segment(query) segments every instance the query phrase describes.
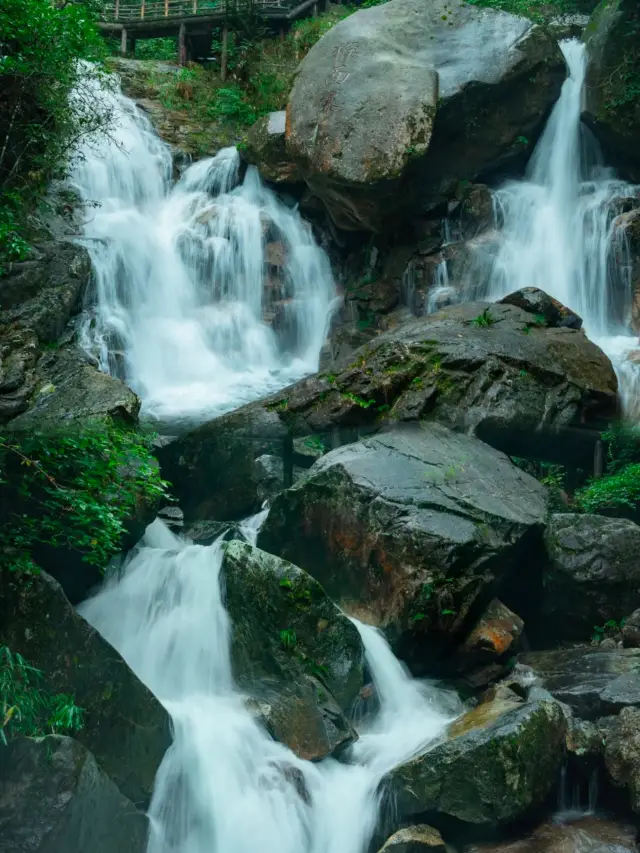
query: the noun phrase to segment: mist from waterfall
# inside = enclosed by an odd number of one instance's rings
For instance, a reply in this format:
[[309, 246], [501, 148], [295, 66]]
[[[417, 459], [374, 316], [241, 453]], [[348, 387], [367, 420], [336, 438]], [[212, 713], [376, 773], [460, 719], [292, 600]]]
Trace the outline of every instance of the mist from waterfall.
[[102, 369], [125, 380], [141, 396], [146, 416], [164, 419], [214, 416], [274, 390], [316, 370], [335, 293], [328, 257], [315, 243], [309, 226], [262, 183], [256, 170], [249, 166], [242, 180], [239, 154], [235, 148], [224, 149], [215, 157], [196, 162], [173, 184], [171, 152], [133, 101], [119, 93], [106, 90], [98, 94], [111, 105], [116, 120], [109, 139], [91, 140], [79, 154], [71, 179], [85, 203], [84, 240], [92, 257], [95, 285], [82, 332], [82, 346], [97, 357]]
[[[151, 832], [148, 853], [253, 853], [257, 843], [264, 853], [364, 853], [375, 829], [380, 807], [380, 779], [398, 763], [420, 752], [443, 732], [452, 715], [451, 698], [429, 684], [411, 679], [377, 629], [355, 622], [362, 638], [380, 706], [376, 717], [366, 724], [342, 764], [330, 757], [317, 764], [301, 760], [285, 746], [274, 741], [251, 713], [243, 696], [235, 689], [230, 656], [231, 623], [224, 606], [220, 577], [224, 545], [221, 540], [205, 548], [177, 538], [160, 520], [148, 527], [142, 546], [131, 556], [122, 575], [111, 579], [100, 593], [81, 607], [82, 614], [121, 653], [127, 662], [163, 703], [173, 718], [174, 741], [159, 770], [150, 811]], [[265, 517], [264, 513], [245, 523], [247, 529], [256, 530]], [[292, 784], [292, 769], [301, 782]]]

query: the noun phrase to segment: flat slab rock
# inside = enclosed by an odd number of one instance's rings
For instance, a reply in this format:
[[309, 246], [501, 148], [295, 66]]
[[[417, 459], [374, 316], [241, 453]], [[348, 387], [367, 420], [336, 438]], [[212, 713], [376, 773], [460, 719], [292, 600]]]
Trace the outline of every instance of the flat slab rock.
[[322, 457], [293, 487], [277, 495], [258, 537], [259, 546], [305, 568], [343, 608], [369, 622], [398, 630], [434, 631], [447, 635], [454, 633], [478, 595], [499, 575], [528, 557], [540, 538], [546, 514], [547, 494], [543, 486], [512, 464], [508, 458], [474, 438], [453, 432], [438, 424], [408, 425], [335, 450]]
[[540, 685], [557, 699], [570, 707], [578, 717], [589, 720], [617, 713], [623, 708], [629, 706], [640, 706], [640, 649], [600, 649], [596, 646], [553, 651], [534, 652], [520, 655], [517, 662], [523, 666], [530, 668]]

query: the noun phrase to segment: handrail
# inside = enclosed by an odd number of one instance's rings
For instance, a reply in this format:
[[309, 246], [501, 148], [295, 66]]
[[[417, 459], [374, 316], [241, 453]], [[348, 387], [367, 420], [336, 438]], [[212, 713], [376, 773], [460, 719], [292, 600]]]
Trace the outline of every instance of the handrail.
[[[110, 22], [145, 21], [160, 20], [168, 18], [180, 18], [211, 14], [223, 10], [226, 0], [139, 0], [135, 2], [128, 0], [114, 0], [113, 4], [106, 8], [103, 14], [103, 21]], [[264, 8], [282, 8], [286, 9], [293, 4], [284, 0], [254, 0], [257, 5]]]

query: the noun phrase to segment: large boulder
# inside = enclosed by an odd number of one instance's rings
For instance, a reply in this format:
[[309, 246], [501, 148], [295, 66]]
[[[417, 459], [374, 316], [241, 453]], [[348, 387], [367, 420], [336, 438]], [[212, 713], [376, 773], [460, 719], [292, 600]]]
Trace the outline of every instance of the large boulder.
[[586, 102], [585, 118], [609, 151], [626, 167], [631, 178], [640, 179], [640, 152], [638, 148], [638, 138], [640, 130], [640, 7], [635, 0], [601, 0], [593, 15], [585, 33], [589, 62], [587, 73]]
[[284, 110], [270, 113], [262, 117], [250, 128], [245, 145], [242, 151], [244, 157], [249, 163], [257, 166], [263, 178], [273, 183], [280, 184], [301, 182], [303, 179], [297, 166], [287, 154], [285, 140], [286, 114]]
[[58, 583], [44, 572], [34, 575], [22, 575], [0, 571], [0, 641], [43, 672], [46, 686], [54, 692], [74, 695], [76, 705], [83, 709], [84, 726], [76, 736], [93, 754], [102, 768], [121, 790], [137, 807], [144, 808], [149, 803], [157, 769], [171, 741], [169, 717], [163, 707], [129, 668], [120, 655], [71, 606]]
[[609, 777], [616, 786], [628, 788], [631, 807], [636, 813], [640, 813], [640, 708], [628, 707], [623, 709], [608, 730], [606, 740], [604, 752], [605, 764]]
[[53, 853], [89, 850], [93, 853], [143, 853], [146, 848], [148, 824], [146, 816], [124, 797], [81, 743], [71, 738], [52, 735], [41, 739], [17, 738], [0, 750], [0, 853]]
[[458, 0], [396, 0], [358, 12], [336, 25], [311, 49], [299, 68], [287, 109], [287, 150], [299, 164], [310, 188], [323, 200], [337, 226], [347, 229], [378, 230], [383, 222], [417, 204], [432, 205], [453, 189], [458, 180], [470, 180], [499, 166], [522, 152], [522, 140], [535, 136], [558, 95], [565, 72], [563, 59], [552, 36], [526, 19], [474, 6]]
[[221, 572], [227, 607], [232, 623], [231, 653], [234, 676], [240, 689], [253, 699], [252, 706], [275, 738], [285, 743], [301, 758], [317, 760], [342, 749], [357, 737], [347, 719], [363, 685], [364, 651], [357, 629], [331, 601], [317, 581], [295, 566], [235, 539], [226, 546]]
[[378, 336], [325, 371], [206, 424], [174, 441], [159, 452], [163, 474], [171, 483], [187, 515], [196, 519], [234, 519], [260, 509], [259, 478], [254, 461], [263, 454], [286, 455], [288, 435], [330, 434], [336, 430], [379, 429], [385, 422], [435, 420], [457, 429], [477, 432], [485, 441], [511, 454], [592, 464], [595, 430], [582, 430], [582, 426], [604, 427], [616, 408], [617, 379], [608, 357], [579, 330], [564, 326], [566, 314], [555, 311], [547, 317], [514, 304], [482, 302], [451, 306], [437, 313], [409, 321]]
[[587, 641], [592, 635], [594, 626], [601, 626], [610, 621], [618, 622], [632, 610], [640, 606], [640, 565], [637, 560], [640, 549], [640, 526], [629, 520], [593, 515], [553, 514], [544, 536], [550, 563], [544, 574], [543, 630], [547, 639]]
[[640, 706], [640, 649], [604, 649], [597, 646], [533, 652], [520, 655], [517, 662], [536, 678], [538, 684], [559, 701], [568, 706], [578, 718], [592, 720], [619, 712], [623, 707]]
[[342, 607], [365, 621], [390, 629], [390, 637], [409, 630], [447, 640], [458, 631], [473, 605], [481, 603], [492, 583], [519, 562], [521, 572], [538, 549], [547, 509], [545, 488], [512, 464], [509, 459], [478, 440], [433, 424], [408, 426], [339, 448], [322, 457], [294, 486], [277, 496], [258, 538], [259, 546], [306, 568]]
[[474, 824], [493, 824], [510, 823], [543, 804], [553, 789], [563, 760], [566, 719], [560, 704], [552, 700], [539, 700], [526, 703], [497, 699], [473, 710], [451, 725], [447, 739], [424, 754], [401, 765], [389, 774], [387, 782], [396, 799], [399, 816], [405, 819], [417, 814], [433, 812]]

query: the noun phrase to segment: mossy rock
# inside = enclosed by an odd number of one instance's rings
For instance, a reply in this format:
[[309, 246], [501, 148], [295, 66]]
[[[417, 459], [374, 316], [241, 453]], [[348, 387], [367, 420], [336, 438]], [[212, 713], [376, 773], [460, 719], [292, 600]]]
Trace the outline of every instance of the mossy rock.
[[452, 727], [449, 738], [424, 754], [396, 768], [386, 780], [396, 798], [399, 813], [403, 819], [422, 813], [436, 813], [473, 824], [508, 824], [524, 816], [543, 804], [554, 788], [563, 759], [566, 718], [560, 704], [550, 699], [523, 704], [498, 702], [495, 708], [480, 708], [471, 712], [466, 726], [459, 721]]

